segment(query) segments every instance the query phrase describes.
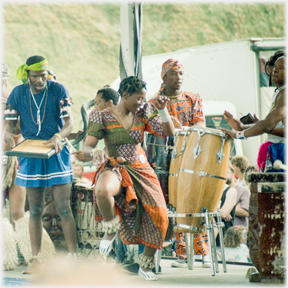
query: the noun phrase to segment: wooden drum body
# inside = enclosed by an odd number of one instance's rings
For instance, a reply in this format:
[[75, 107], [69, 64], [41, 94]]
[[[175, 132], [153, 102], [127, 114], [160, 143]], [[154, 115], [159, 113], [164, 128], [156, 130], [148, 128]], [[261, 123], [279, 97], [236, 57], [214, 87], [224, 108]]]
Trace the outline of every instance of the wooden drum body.
[[187, 131], [181, 131], [183, 130], [175, 132], [175, 136], [174, 149], [173, 148], [172, 154], [169, 171], [168, 185], [169, 197], [169, 202], [172, 206], [176, 207], [177, 195], [176, 191], [177, 191], [178, 174], [180, 165], [182, 161], [182, 157], [186, 146], [186, 143], [188, 139], [189, 132]]
[[[180, 166], [177, 182], [176, 213], [202, 213], [204, 206], [210, 212], [215, 212], [221, 198], [226, 180], [227, 172], [229, 163], [231, 140], [227, 137], [225, 133], [220, 130], [201, 127], [193, 127], [188, 130], [189, 134], [185, 149], [183, 153], [182, 160]], [[196, 227], [195, 233], [199, 233], [199, 231], [206, 231], [200, 217], [177, 218], [177, 223]], [[184, 228], [183, 232], [186, 232]]]
[[259, 237], [259, 257], [261, 281], [263, 283], [284, 283], [286, 266], [285, 265], [285, 211], [284, 204], [285, 200], [284, 196], [285, 188], [285, 183], [263, 183], [262, 188], [259, 184], [258, 195], [258, 215], [260, 232]]
[[75, 183], [73, 189], [72, 193], [75, 202], [73, 203], [74, 209], [74, 215], [76, 226], [77, 242], [85, 244], [91, 242], [100, 242], [103, 235], [101, 222], [95, 221], [95, 210], [93, 204], [93, 188], [81, 183]]
[[248, 244], [250, 257], [252, 262], [259, 272], [261, 277], [261, 282], [268, 283], [283, 283], [284, 279], [284, 272], [283, 265], [285, 257], [283, 248], [284, 244], [284, 210], [284, 196], [283, 192], [285, 185], [285, 173], [261, 173], [251, 173], [248, 177], [248, 181], [251, 182], [251, 189], [249, 215]]

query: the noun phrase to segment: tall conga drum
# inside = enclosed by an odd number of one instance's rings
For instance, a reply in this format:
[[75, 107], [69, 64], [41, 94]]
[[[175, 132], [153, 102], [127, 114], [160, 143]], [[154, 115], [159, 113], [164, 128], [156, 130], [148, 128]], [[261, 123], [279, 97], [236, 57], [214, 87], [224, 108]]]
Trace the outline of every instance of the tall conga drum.
[[168, 186], [169, 166], [170, 168], [171, 153], [173, 149], [174, 143], [174, 137], [160, 137], [156, 135], [148, 133], [146, 143], [147, 149], [146, 154], [148, 162], [154, 170], [154, 171], [157, 176], [164, 195], [165, 200], [167, 204], [169, 203]]
[[[252, 184], [250, 189], [251, 193], [250, 198], [249, 217], [248, 240], [248, 245], [250, 257], [253, 264], [259, 272], [261, 277], [263, 275], [261, 266], [265, 264], [266, 260], [262, 258], [260, 261], [259, 250], [260, 235], [262, 232], [260, 234], [259, 214], [268, 213], [268, 209], [266, 212], [264, 208], [264, 201], [260, 200], [261, 204], [259, 208], [258, 200], [260, 193], [257, 192], [263, 189], [259, 190], [263, 183], [266, 183], [266, 187], [270, 182], [271, 185], [279, 183], [285, 183], [285, 173], [279, 173], [275, 172], [271, 173], [263, 173], [258, 172], [252, 173], [248, 176], [248, 181]], [[259, 197], [262, 198], [268, 197], [268, 195], [263, 195]], [[266, 242], [263, 234], [262, 243]], [[265, 223], [266, 221], [262, 214], [262, 220], [263, 218]], [[276, 217], [280, 217], [281, 213], [280, 214]], [[271, 202], [271, 199], [267, 201]], [[270, 203], [266, 204], [270, 205]], [[273, 256], [271, 253], [271, 257]]]
[[174, 207], [176, 207], [177, 195], [176, 190], [177, 192], [177, 184], [179, 173], [179, 168], [182, 161], [183, 154], [185, 150], [186, 145], [188, 138], [189, 132], [187, 131], [181, 130], [177, 130], [175, 134], [174, 147], [172, 152], [169, 170], [168, 184], [169, 200], [169, 204], [170, 204]]
[[261, 184], [258, 184], [258, 215], [260, 232], [259, 237], [259, 256], [261, 283], [267, 283], [271, 284], [278, 283], [284, 283], [286, 266], [285, 261], [285, 250], [286, 246], [285, 239], [285, 199], [284, 195], [285, 189], [285, 183], [265, 183]]
[[[215, 212], [221, 198], [226, 180], [230, 156], [231, 140], [226, 134], [220, 130], [202, 127], [193, 127], [188, 129], [189, 134], [179, 170], [179, 174], [177, 182], [177, 190], [176, 213], [199, 213], [203, 212], [203, 208], [206, 208], [208, 212]], [[204, 220], [200, 217], [178, 217], [177, 223], [191, 226], [195, 228], [191, 232], [196, 233], [203, 233], [206, 229], [202, 222]], [[182, 232], [187, 232], [185, 228]], [[177, 230], [182, 231], [181, 228]]]

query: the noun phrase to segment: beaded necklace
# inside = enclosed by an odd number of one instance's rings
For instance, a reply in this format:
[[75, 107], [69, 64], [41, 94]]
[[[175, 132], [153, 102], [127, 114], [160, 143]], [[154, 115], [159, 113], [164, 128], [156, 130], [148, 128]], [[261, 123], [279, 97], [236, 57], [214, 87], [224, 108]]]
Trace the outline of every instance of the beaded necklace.
[[[37, 104], [33, 93], [30, 85], [29, 84], [30, 91], [29, 95], [30, 105], [30, 109], [32, 121], [34, 122], [34, 124], [38, 125], [38, 131], [36, 135], [37, 136], [38, 136], [41, 130], [41, 125], [43, 122], [45, 117], [46, 107], [48, 96], [48, 89], [46, 85], [41, 101], [39, 107]], [[32, 103], [30, 95], [30, 92], [34, 102], [37, 109], [37, 122], [35, 122], [32, 112]], [[46, 97], [43, 114], [42, 120], [41, 122], [40, 109], [41, 108], [45, 95]]]

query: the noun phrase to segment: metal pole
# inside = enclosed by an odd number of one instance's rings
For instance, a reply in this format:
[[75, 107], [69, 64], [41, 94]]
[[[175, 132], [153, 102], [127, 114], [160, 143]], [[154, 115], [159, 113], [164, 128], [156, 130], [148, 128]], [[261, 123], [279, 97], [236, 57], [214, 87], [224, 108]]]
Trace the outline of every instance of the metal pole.
[[213, 258], [211, 242], [214, 240], [211, 237], [211, 226], [209, 222], [209, 217], [207, 209], [204, 206], [203, 208], [204, 215], [205, 221], [205, 225], [207, 230], [208, 240], [209, 248], [209, 252], [211, 259], [211, 275], [214, 276], [215, 276], [215, 271]]

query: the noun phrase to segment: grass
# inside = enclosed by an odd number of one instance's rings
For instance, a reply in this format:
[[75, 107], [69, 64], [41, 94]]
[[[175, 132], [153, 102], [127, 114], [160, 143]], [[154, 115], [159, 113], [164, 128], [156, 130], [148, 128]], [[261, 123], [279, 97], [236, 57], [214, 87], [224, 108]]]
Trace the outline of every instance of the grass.
[[[80, 109], [82, 103], [95, 97], [96, 91], [106, 84], [110, 84], [119, 76], [120, 26], [120, 3], [73, 3], [51, 4], [37, 3], [23, 4], [6, 2], [3, 6], [3, 32], [4, 36], [3, 51], [3, 61], [9, 65], [11, 75], [9, 82], [10, 91], [15, 86], [21, 84], [16, 77], [17, 68], [33, 55], [45, 55], [49, 62], [49, 66], [55, 73], [58, 81], [66, 86], [73, 100], [72, 112], [75, 120], [74, 132], [79, 129]], [[188, 47], [243, 39], [252, 37], [271, 38], [285, 37], [285, 4], [280, 2], [276, 3], [229, 4], [221, 3], [180, 3], [175, 4], [167, 3], [144, 3], [142, 9], [143, 56], [167, 52]]]

